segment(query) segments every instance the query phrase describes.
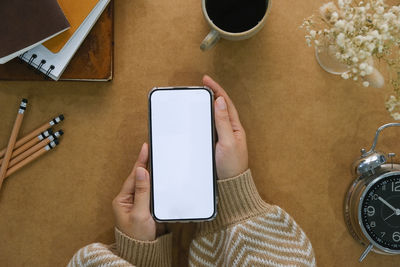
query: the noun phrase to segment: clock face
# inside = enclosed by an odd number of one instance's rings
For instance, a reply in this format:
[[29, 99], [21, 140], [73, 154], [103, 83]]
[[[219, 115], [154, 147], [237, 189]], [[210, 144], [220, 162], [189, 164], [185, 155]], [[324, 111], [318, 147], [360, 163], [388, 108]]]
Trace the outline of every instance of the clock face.
[[366, 193], [363, 200], [362, 199], [360, 218], [365, 231], [370, 237], [375, 242], [382, 247], [396, 253], [400, 253], [400, 174], [392, 174], [381, 179], [371, 186]]

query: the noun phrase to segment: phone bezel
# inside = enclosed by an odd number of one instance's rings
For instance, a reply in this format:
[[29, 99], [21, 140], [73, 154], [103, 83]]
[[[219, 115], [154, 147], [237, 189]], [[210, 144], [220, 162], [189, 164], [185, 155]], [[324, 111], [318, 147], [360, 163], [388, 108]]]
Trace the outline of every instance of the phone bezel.
[[[148, 111], [149, 120], [148, 118], [149, 140], [150, 145], [149, 154], [149, 165], [151, 185], [151, 192], [150, 209], [152, 217], [158, 222], [188, 222], [211, 221], [216, 217], [217, 213], [217, 204], [218, 200], [217, 193], [217, 179], [215, 161], [215, 145], [216, 141], [214, 115], [214, 94], [212, 90], [208, 87], [194, 86], [179, 86], [175, 87], [155, 87], [151, 89], [148, 95]], [[211, 122], [212, 148], [212, 160], [213, 164], [212, 168], [213, 174], [213, 185], [214, 205], [214, 209], [213, 213], [210, 217], [206, 218], [193, 218], [164, 220], [157, 217], [154, 211], [153, 171], [152, 167], [153, 165], [153, 161], [152, 152], [153, 148], [152, 143], [152, 131], [151, 108], [151, 97], [154, 92], [161, 90], [200, 90], [198, 89], [206, 90], [210, 95]]]

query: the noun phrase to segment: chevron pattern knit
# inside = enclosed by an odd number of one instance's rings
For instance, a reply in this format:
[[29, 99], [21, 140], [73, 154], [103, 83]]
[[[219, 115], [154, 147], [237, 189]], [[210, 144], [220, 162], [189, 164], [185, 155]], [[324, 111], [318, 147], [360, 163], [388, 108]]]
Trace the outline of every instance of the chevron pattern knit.
[[130, 263], [114, 254], [110, 252], [109, 246], [99, 243], [95, 243], [87, 246], [79, 250], [73, 257], [67, 267], [90, 267], [101, 266], [118, 267], [125, 267], [132, 266]]
[[273, 211], [267, 214], [261, 215], [213, 234], [197, 238], [191, 243], [189, 263], [190, 266], [230, 266], [234, 267], [239, 266], [315, 266], [315, 261], [311, 244], [304, 233], [299, 227], [294, 220], [291, 219], [288, 214], [278, 207], [274, 207]]
[[[218, 214], [215, 220], [198, 224], [198, 229], [196, 237], [191, 243], [189, 257], [189, 266], [225, 266], [229, 267], [256, 266], [294, 266], [298, 267], [309, 266], [316, 266], [314, 254], [311, 244], [306, 235], [291, 217], [279, 207], [266, 204], [259, 195], [254, 184], [250, 170], [238, 176], [218, 182], [219, 192]], [[171, 266], [171, 247], [172, 235], [168, 234], [160, 237], [156, 241], [145, 242], [132, 239], [116, 229], [115, 233], [116, 239], [116, 244], [109, 246], [97, 243], [89, 245], [79, 250], [70, 261], [68, 267], [89, 266], [161, 266]]]
[[218, 206], [218, 218], [211, 222], [206, 222], [199, 225], [198, 236], [192, 242], [189, 255], [189, 266], [227, 266], [232, 267], [241, 266], [316, 266], [313, 250], [310, 242], [303, 231], [289, 215], [279, 207], [266, 204], [259, 196], [249, 170], [244, 173], [231, 179], [219, 181], [220, 202]]

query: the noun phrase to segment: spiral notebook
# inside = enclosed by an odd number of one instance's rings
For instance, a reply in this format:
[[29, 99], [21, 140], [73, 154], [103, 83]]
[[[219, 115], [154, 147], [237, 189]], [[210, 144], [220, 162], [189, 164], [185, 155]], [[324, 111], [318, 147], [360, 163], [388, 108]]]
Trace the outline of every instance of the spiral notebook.
[[98, 2], [98, 0], [57, 0], [59, 5], [68, 19], [71, 27], [66, 31], [47, 41], [42, 44], [53, 53], [58, 53], [72, 36]]
[[111, 0], [99, 0], [93, 9], [63, 47], [58, 53], [53, 53], [43, 45], [38, 46], [21, 55], [20, 58], [47, 76], [54, 80], [58, 80], [64, 71], [66, 67], [77, 50], [108, 4]]

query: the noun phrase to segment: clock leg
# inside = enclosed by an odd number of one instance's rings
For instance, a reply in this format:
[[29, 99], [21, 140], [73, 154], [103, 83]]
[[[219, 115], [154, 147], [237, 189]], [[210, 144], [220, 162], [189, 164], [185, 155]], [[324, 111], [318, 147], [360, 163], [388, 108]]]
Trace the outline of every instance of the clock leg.
[[361, 263], [372, 249], [373, 247], [374, 246], [370, 243], [363, 253], [362, 254], [359, 259], [359, 263], [360, 261]]

